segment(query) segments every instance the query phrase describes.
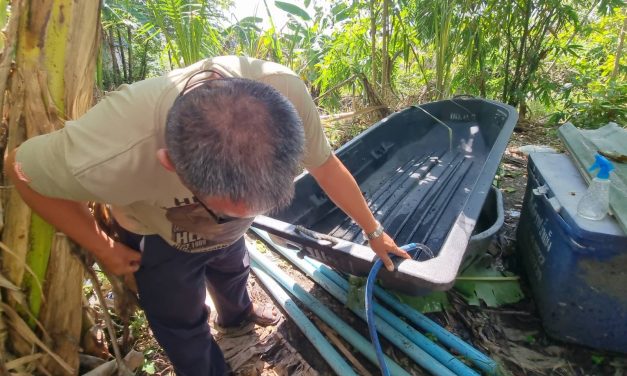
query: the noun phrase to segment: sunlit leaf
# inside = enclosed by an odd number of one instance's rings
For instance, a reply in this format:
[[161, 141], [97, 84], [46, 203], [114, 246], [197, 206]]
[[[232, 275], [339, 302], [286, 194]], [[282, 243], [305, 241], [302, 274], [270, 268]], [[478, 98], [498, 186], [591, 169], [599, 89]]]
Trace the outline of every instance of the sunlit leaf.
[[331, 15], [332, 13], [334, 22], [340, 22], [348, 18], [350, 15], [352, 9], [353, 8], [348, 6], [344, 3], [340, 3], [336, 5], [331, 9]]
[[275, 6], [280, 9], [286, 12], [295, 16], [297, 16], [306, 21], [312, 20], [311, 19], [311, 18], [307, 12], [303, 9], [296, 5], [289, 3], [277, 0], [276, 2], [275, 0]]
[[243, 18], [237, 22], [241, 24], [247, 23], [245, 24], [258, 24], [263, 22], [263, 19], [259, 17], [251, 16]]

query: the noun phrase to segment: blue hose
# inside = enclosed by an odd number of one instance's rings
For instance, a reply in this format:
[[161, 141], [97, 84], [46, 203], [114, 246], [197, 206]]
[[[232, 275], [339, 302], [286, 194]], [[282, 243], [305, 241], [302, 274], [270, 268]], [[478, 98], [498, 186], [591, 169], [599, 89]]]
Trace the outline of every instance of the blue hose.
[[[383, 376], [390, 376], [379, 340], [376, 327], [373, 299], [373, 294], [376, 278], [380, 269], [383, 265], [383, 261], [378, 258], [370, 270], [365, 287], [365, 310], [369, 333], [378, 359], [380, 369]], [[415, 259], [417, 251], [426, 246], [415, 243], [410, 243], [399, 248], [409, 252]], [[390, 257], [394, 258], [397, 256], [392, 256]]]

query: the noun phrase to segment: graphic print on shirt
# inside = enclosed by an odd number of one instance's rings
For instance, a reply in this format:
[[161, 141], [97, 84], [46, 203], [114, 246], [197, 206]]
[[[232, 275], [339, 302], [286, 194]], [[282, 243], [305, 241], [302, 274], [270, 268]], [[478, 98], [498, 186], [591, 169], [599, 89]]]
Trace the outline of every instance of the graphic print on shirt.
[[[177, 224], [172, 223], [172, 240], [175, 244], [174, 247], [181, 251], [193, 253], [210, 251], [224, 248], [228, 246], [228, 244], [217, 244], [201, 237], [197, 234], [185, 230]], [[197, 198], [193, 196], [189, 197], [181, 198], [174, 198], [174, 208], [168, 208], [168, 210], [198, 204], [199, 202]]]

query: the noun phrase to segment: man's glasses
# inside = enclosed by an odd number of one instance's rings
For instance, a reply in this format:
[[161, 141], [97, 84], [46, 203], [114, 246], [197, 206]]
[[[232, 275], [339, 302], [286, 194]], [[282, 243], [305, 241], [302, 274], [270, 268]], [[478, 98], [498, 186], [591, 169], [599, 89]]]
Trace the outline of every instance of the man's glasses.
[[196, 202], [200, 204], [211, 217], [219, 224], [220, 224], [236, 220], [243, 219], [243, 218], [227, 216], [223, 214], [218, 215], [212, 210], [203, 202], [198, 198], [199, 197], [194, 196]]
[[[193, 74], [189, 77], [185, 83], [183, 88], [177, 97], [179, 98], [198, 87], [203, 85], [213, 80], [218, 79], [214, 75], [218, 75], [218, 78], [223, 79], [224, 77], [221, 73], [212, 69], [207, 70], [201, 70]], [[202, 74], [209, 74], [209, 77], [204, 77], [194, 81], [194, 78]]]

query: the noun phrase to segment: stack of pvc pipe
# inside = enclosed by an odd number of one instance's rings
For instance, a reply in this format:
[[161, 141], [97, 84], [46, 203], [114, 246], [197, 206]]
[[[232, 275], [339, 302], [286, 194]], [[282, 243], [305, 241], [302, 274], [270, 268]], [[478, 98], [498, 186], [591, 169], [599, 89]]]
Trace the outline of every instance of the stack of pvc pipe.
[[[368, 359], [376, 363], [376, 354], [370, 342], [353, 329], [322, 303], [299, 285], [277, 266], [264, 257], [254, 247], [249, 247], [253, 272], [257, 275], [274, 297], [285, 293], [281, 287], [276, 285], [278, 281], [283, 288], [289, 292], [314, 313]], [[316, 346], [316, 343], [312, 341], [317, 350], [337, 373], [341, 375], [346, 374], [336, 371], [344, 366], [336, 360], [338, 355]], [[387, 356], [386, 361], [393, 375], [406, 376], [411, 375]], [[304, 321], [299, 318], [300, 314], [293, 315], [287, 310], [288, 315], [301, 327], [300, 323]], [[266, 284], [268, 280], [265, 276], [271, 275], [275, 284]], [[281, 301], [288, 301], [283, 299], [277, 299], [282, 306]], [[327, 342], [323, 347], [331, 346]], [[293, 302], [287, 304], [293, 306]], [[310, 323], [304, 325], [308, 327]], [[321, 339], [320, 343], [324, 343]]]
[[[410, 325], [379, 304], [375, 304], [376, 326], [381, 334], [423, 368], [434, 375], [478, 375], [480, 374], [452, 355], [444, 348], [434, 343]], [[252, 247], [249, 248], [255, 274], [261, 269], [266, 272], [343, 337], [367, 358], [377, 365], [376, 355], [370, 342], [357, 333], [298, 285], [284, 272], [264, 257]], [[443, 344], [463, 356], [488, 375], [497, 374], [497, 366], [494, 361], [423, 315], [403, 304], [390, 294], [379, 288], [375, 288], [376, 297], [407, 318], [410, 322], [434, 336]], [[280, 253], [341, 302], [346, 303], [349, 285], [345, 279], [327, 267], [310, 258], [300, 259], [294, 250], [275, 245], [264, 231], [252, 230], [274, 250]], [[388, 358], [385, 358], [392, 375], [407, 375], [406, 371]], [[350, 307], [355, 314], [365, 320], [366, 316], [363, 309]], [[334, 370], [342, 375], [351, 373], [340, 372], [336, 369], [340, 363], [333, 360], [334, 364], [329, 363]], [[335, 359], [335, 355], [331, 357], [323, 354], [326, 359]]]

